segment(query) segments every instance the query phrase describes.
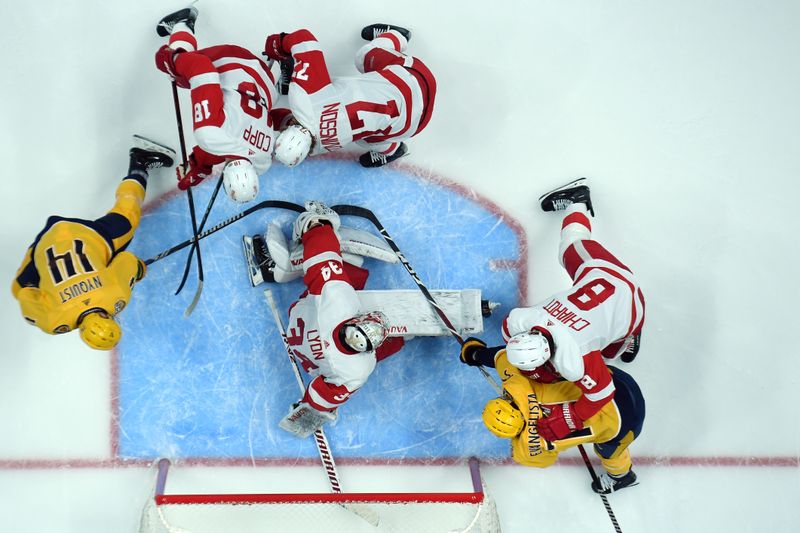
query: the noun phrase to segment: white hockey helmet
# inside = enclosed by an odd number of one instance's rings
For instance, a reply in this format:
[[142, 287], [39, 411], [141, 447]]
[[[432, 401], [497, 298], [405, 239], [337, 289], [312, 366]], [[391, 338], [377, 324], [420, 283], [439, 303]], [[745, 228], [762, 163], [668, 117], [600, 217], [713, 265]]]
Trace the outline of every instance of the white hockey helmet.
[[373, 311], [352, 318], [343, 324], [343, 340], [349, 347], [357, 352], [366, 352], [375, 350], [387, 339], [389, 328], [387, 317], [381, 311]]
[[549, 360], [552, 354], [552, 347], [550, 341], [544, 333], [540, 331], [533, 331], [518, 334], [511, 337], [507, 343], [506, 354], [509, 363], [520, 370], [527, 371], [531, 371], [539, 367]]
[[223, 185], [226, 193], [234, 202], [243, 203], [248, 202], [256, 198], [259, 190], [259, 177], [252, 163], [245, 159], [235, 159], [228, 162], [224, 167], [222, 172], [223, 180]]
[[293, 125], [288, 127], [277, 136], [274, 157], [285, 166], [292, 167], [302, 162], [307, 156], [311, 150], [313, 139], [311, 132], [306, 128], [300, 125]]

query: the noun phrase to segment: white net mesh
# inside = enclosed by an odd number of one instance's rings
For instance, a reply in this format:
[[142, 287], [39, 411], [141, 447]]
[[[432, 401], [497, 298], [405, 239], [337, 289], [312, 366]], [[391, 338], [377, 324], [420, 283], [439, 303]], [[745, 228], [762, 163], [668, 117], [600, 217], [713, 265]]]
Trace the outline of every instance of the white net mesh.
[[488, 499], [479, 504], [444, 502], [429, 503], [379, 502], [345, 504], [329, 503], [263, 503], [233, 504], [227, 503], [169, 504], [156, 505], [154, 499], [149, 500], [142, 517], [139, 533], [301, 532], [398, 533], [501, 532], [494, 502]]
[[322, 494], [308, 493], [232, 494], [228, 493], [208, 494], [168, 494], [165, 489], [170, 463], [167, 459], [157, 462], [158, 474], [140, 519], [139, 533], [234, 533], [303, 532], [326, 533], [345, 532], [450, 533], [454, 532], [493, 533], [501, 531], [496, 507], [482, 483], [477, 459], [470, 459], [471, 492], [418, 492], [388, 493], [382, 492]]

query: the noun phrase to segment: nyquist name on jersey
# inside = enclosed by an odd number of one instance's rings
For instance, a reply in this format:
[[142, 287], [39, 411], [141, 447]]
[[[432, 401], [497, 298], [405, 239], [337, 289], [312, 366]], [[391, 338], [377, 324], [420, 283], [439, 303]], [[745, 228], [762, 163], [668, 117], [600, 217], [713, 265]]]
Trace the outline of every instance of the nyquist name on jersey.
[[61, 303], [66, 302], [73, 298], [74, 298], [103, 286], [99, 276], [98, 275], [65, 288], [58, 293], [61, 298]]

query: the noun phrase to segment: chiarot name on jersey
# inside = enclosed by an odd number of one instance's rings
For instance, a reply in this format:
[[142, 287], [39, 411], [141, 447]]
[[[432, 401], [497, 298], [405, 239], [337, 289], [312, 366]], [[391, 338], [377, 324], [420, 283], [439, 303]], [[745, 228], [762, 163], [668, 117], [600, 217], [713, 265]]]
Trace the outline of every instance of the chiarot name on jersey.
[[572, 311], [555, 299], [554, 299], [542, 308], [548, 313], [556, 319], [572, 329], [576, 331], [580, 331], [589, 326], [591, 321], [578, 317], [574, 311]]

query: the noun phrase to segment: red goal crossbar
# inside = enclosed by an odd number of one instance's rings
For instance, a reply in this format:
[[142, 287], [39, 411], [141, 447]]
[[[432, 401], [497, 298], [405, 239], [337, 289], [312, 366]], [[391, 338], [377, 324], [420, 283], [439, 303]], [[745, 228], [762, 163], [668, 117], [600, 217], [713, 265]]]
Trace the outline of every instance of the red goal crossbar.
[[397, 493], [293, 493], [271, 494], [164, 494], [170, 463], [168, 459], [161, 459], [158, 464], [158, 474], [155, 493], [155, 501], [156, 505], [169, 504], [244, 504], [267, 503], [377, 503], [385, 502], [408, 503], [457, 503], [480, 504], [485, 500], [481, 479], [478, 459], [470, 458], [469, 463], [473, 492], [421, 493], [423, 492]]

